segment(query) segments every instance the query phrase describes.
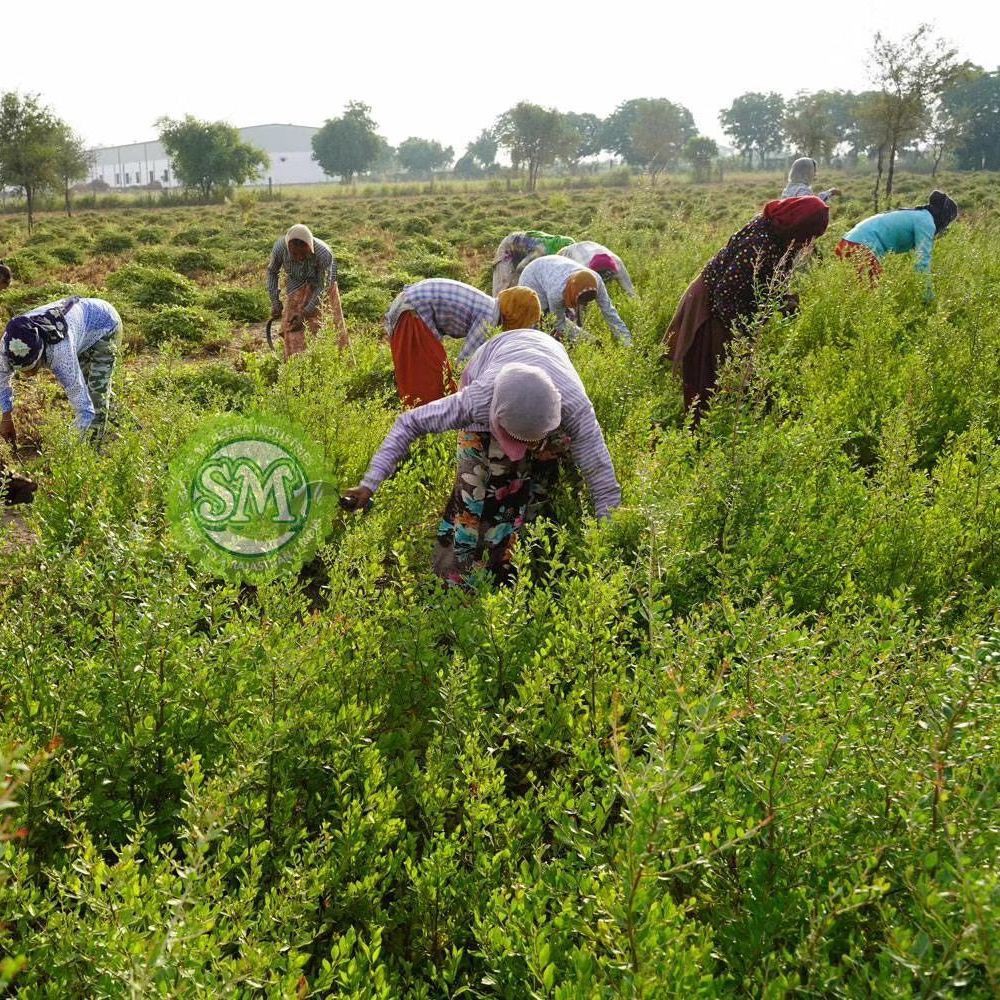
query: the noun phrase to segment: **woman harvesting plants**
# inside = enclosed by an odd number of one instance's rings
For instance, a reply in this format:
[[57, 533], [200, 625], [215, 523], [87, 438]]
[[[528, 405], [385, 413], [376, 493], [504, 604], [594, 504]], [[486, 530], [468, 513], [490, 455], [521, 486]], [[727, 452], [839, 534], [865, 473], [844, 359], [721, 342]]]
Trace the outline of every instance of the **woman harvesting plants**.
[[571, 237], [555, 235], [536, 230], [512, 232], [499, 245], [494, 259], [492, 291], [495, 296], [504, 289], [519, 283], [519, 275], [527, 264], [541, 256], [554, 254], [575, 242]]
[[562, 459], [570, 455], [585, 477], [598, 517], [604, 517], [620, 503], [620, 489], [603, 436], [587, 393], [564, 348], [547, 334], [521, 329], [490, 340], [477, 351], [464, 371], [458, 393], [401, 414], [371, 462], [361, 484], [344, 494], [347, 507], [364, 507], [382, 482], [390, 476], [415, 440], [426, 434], [459, 429], [455, 486], [439, 526], [434, 571], [445, 580], [461, 584], [477, 569], [487, 569], [499, 583], [512, 577], [510, 562], [519, 529], [542, 505]]
[[582, 241], [572, 244], [558, 251], [558, 255], [566, 257], [596, 272], [606, 284], [616, 280], [628, 296], [633, 297], [636, 293], [628, 272], [621, 258], [606, 247], [594, 241]]
[[450, 279], [432, 278], [409, 285], [394, 300], [385, 317], [385, 327], [392, 353], [396, 383], [401, 401], [407, 406], [430, 402], [455, 391], [456, 387], [450, 363], [441, 340], [446, 336], [465, 340], [458, 361], [464, 361], [480, 347], [493, 327], [500, 326], [505, 330], [535, 327], [541, 319], [541, 309], [537, 296], [532, 290], [516, 286], [502, 291], [495, 298], [470, 285]]
[[696, 421], [706, 408], [728, 345], [737, 333], [748, 331], [759, 316], [779, 305], [786, 311], [795, 309], [795, 301], [784, 294], [792, 272], [801, 255], [828, 228], [829, 208], [818, 196], [805, 196], [768, 202], [761, 213], [731, 238], [685, 291], [663, 340], [675, 371], [682, 375], [685, 409], [693, 407]]
[[[780, 197], [784, 198], [809, 196], [814, 194], [812, 187], [815, 181], [817, 170], [816, 160], [810, 157], [800, 157], [793, 162], [789, 172], [786, 185]], [[837, 188], [832, 188], [826, 191], [819, 192], [816, 196], [828, 204], [832, 197], [839, 196], [842, 192]]]
[[33, 375], [47, 366], [64, 389], [76, 415], [76, 426], [99, 442], [106, 429], [112, 378], [118, 355], [122, 326], [120, 316], [112, 305], [102, 299], [71, 297], [12, 318], [5, 328], [0, 353], [0, 439], [16, 443], [11, 374]]
[[271, 319], [281, 318], [285, 310], [280, 300], [279, 275], [283, 269], [286, 276], [287, 312], [282, 323], [286, 357], [305, 351], [305, 325], [315, 334], [319, 331], [324, 303], [331, 309], [340, 334], [339, 345], [346, 348], [348, 342], [348, 334], [343, 314], [337, 281], [337, 263], [329, 246], [314, 236], [307, 226], [297, 223], [289, 229], [284, 237], [275, 242], [267, 271], [267, 289], [272, 305]]
[[[838, 257], [854, 260], [860, 274], [873, 282], [882, 275], [882, 259], [888, 254], [917, 251], [916, 270], [929, 275], [934, 241], [958, 217], [958, 208], [955, 202], [942, 192], [934, 190], [930, 196], [928, 203], [914, 208], [883, 213], [867, 218], [853, 227], [839, 242], [835, 251]], [[925, 292], [929, 299], [933, 294], [929, 280]]]
[[631, 344], [631, 334], [612, 303], [602, 279], [596, 272], [566, 257], [554, 254], [533, 260], [521, 273], [521, 284], [537, 292], [543, 311], [556, 317], [556, 333], [573, 340], [581, 333], [582, 311], [586, 304], [596, 300], [605, 319], [619, 341], [627, 345]]

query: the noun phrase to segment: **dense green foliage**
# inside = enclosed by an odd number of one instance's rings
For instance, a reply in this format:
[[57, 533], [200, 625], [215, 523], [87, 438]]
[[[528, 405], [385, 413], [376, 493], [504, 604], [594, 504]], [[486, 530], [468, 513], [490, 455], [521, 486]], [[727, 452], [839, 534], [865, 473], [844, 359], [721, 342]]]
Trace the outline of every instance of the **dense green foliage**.
[[[1000, 988], [997, 667], [1000, 662], [1000, 275], [995, 178], [946, 179], [965, 214], [935, 249], [937, 301], [926, 307], [909, 260], [892, 260], [878, 289], [864, 289], [830, 249], [869, 204], [865, 181], [847, 182], [819, 259], [799, 280], [801, 315], [772, 321], [737, 350], [716, 405], [695, 434], [684, 426], [677, 380], [659, 361], [659, 339], [683, 289], [711, 253], [783, 183], [778, 176], [719, 187], [666, 183], [655, 189], [337, 199], [42, 219], [36, 246], [13, 219], [0, 220], [0, 240], [18, 259], [47, 245], [79, 247], [83, 264], [40, 256], [27, 279], [40, 300], [65, 288], [96, 288], [122, 308], [131, 343], [189, 336], [191, 316], [232, 337], [232, 360], [203, 362], [178, 342], [124, 365], [118, 435], [99, 455], [76, 442], [52, 382], [36, 378], [20, 397], [38, 419], [43, 455], [28, 467], [43, 485], [24, 521], [0, 530], [0, 760], [14, 744], [30, 769], [0, 827], [0, 973], [27, 997], [211, 996], [478, 997], [989, 997]], [[319, 559], [300, 577], [256, 589], [219, 584], [180, 558], [163, 525], [164, 463], [209, 413], [259, 409], [293, 418], [324, 446], [338, 483], [354, 485], [397, 412], [389, 351], [379, 339], [380, 309], [433, 257], [482, 287], [496, 242], [511, 229], [532, 227], [596, 238], [623, 254], [641, 297], [617, 302], [637, 341], [632, 351], [617, 346], [595, 313], [572, 356], [590, 392], [624, 488], [624, 507], [604, 526], [584, 514], [578, 479], [568, 470], [555, 498], [559, 524], [540, 523], [522, 540], [519, 583], [507, 590], [445, 591], [428, 572], [434, 528], [452, 480], [453, 437], [421, 443], [365, 516], [339, 515]], [[252, 320], [270, 244], [292, 216], [305, 219], [344, 259], [351, 351], [340, 355], [330, 332], [286, 367], [226, 324]], [[178, 245], [210, 248], [222, 270], [183, 277], [171, 264]], [[109, 256], [90, 241], [100, 221], [137, 235], [144, 247]], [[30, 290], [19, 284], [0, 296], [0, 315], [9, 315]], [[901, 178], [903, 204], [922, 199], [923, 181]]]
[[187, 114], [182, 120], [176, 120], [165, 117], [158, 120], [159, 137], [178, 179], [188, 188], [196, 190], [207, 200], [216, 192], [243, 184], [258, 178], [271, 162], [267, 153], [243, 141], [237, 128], [225, 122], [201, 121]]

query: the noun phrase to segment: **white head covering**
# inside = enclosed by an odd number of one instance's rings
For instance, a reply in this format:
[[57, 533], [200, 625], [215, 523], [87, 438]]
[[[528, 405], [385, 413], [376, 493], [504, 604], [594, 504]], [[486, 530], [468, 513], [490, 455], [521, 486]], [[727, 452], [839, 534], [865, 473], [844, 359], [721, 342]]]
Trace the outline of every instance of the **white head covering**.
[[788, 185], [799, 184], [811, 185], [815, 179], [817, 171], [817, 164], [814, 158], [808, 157], [800, 157], [795, 160], [791, 166], [788, 176]]
[[541, 440], [559, 427], [562, 418], [561, 394], [548, 374], [539, 367], [518, 362], [512, 362], [502, 367], [495, 379], [489, 421], [491, 433], [498, 439], [506, 455], [513, 460], [522, 459], [527, 449], [526, 443]]
[[285, 238], [286, 246], [293, 240], [298, 240], [308, 245], [310, 252], [314, 252], [314, 240], [313, 235], [308, 227], [303, 224], [295, 224], [287, 232]]

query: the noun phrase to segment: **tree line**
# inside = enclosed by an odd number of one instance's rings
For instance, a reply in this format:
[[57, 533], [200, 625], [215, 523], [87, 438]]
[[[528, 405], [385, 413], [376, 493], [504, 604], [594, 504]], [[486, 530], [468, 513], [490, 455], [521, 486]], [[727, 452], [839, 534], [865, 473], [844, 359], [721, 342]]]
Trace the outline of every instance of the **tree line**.
[[[1000, 169], [1000, 74], [966, 62], [927, 25], [921, 25], [898, 41], [877, 33], [867, 56], [872, 89], [857, 93], [843, 90], [802, 91], [789, 98], [777, 93], [745, 92], [719, 113], [719, 124], [747, 168], [773, 166], [773, 159], [792, 153], [852, 165], [864, 156], [874, 167], [873, 206], [891, 197], [896, 163], [901, 153], [917, 151], [931, 160], [934, 173], [947, 155], [957, 169]], [[533, 190], [542, 171], [557, 164], [572, 171], [606, 153], [655, 180], [661, 173], [688, 166], [697, 179], [706, 180], [719, 153], [715, 140], [699, 133], [689, 109], [664, 97], [626, 99], [607, 117], [519, 102], [485, 127], [456, 160], [454, 149], [432, 139], [411, 136], [394, 148], [380, 135], [370, 105], [350, 101], [340, 117], [327, 120], [312, 138], [313, 158], [327, 175], [351, 183], [359, 174], [400, 172], [423, 178], [449, 168], [459, 178], [469, 179], [498, 172], [497, 154], [503, 149], [529, 190]], [[35, 95], [0, 94], [0, 186], [23, 190], [31, 227], [36, 199], [41, 192], [63, 191], [69, 213], [71, 184], [86, 177], [91, 163], [81, 138]], [[267, 153], [244, 142], [235, 128], [223, 122], [202, 122], [189, 115], [179, 120], [162, 118], [155, 124], [179, 181], [208, 200], [224, 189], [259, 178], [268, 161]]]
[[[921, 25], [899, 40], [876, 33], [867, 57], [872, 88], [861, 93], [841, 90], [802, 91], [789, 98], [777, 93], [748, 92], [739, 96], [719, 114], [719, 124], [747, 168], [771, 166], [774, 158], [792, 153], [811, 156], [824, 163], [839, 161], [852, 166], [863, 156], [875, 166], [874, 203], [890, 199], [898, 156], [907, 152], [929, 157], [935, 174], [947, 153], [958, 170], [1000, 169], [1000, 70], [992, 71], [958, 59], [957, 52], [926, 25]], [[497, 151], [504, 148], [515, 171], [523, 171], [526, 189], [534, 190], [541, 171], [556, 164], [572, 169], [606, 152], [654, 180], [661, 172], [687, 165], [703, 180], [719, 152], [713, 139], [699, 134], [690, 110], [666, 98], [639, 98], [622, 102], [608, 118], [521, 102], [500, 115], [466, 149], [453, 167], [455, 175], [468, 179], [495, 171]], [[429, 173], [451, 167], [453, 151], [427, 139], [410, 138], [395, 151], [379, 136], [369, 106], [352, 102], [341, 118], [327, 121], [314, 141], [315, 158], [327, 173], [349, 180], [372, 169], [384, 170], [397, 164], [409, 173]]]

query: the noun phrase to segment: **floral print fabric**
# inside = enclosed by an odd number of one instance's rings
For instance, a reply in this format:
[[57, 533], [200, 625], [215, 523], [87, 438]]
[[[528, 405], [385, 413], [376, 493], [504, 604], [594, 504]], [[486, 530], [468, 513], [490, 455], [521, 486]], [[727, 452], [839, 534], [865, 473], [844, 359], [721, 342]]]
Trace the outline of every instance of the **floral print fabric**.
[[488, 570], [497, 582], [505, 582], [514, 575], [510, 563], [519, 529], [538, 514], [548, 500], [548, 493], [558, 473], [559, 460], [569, 452], [570, 438], [558, 429], [517, 463], [506, 457], [497, 441], [488, 432], [463, 430], [458, 434], [456, 483], [438, 527], [438, 545], [434, 563], [435, 573], [450, 583], [462, 585], [475, 570]]

